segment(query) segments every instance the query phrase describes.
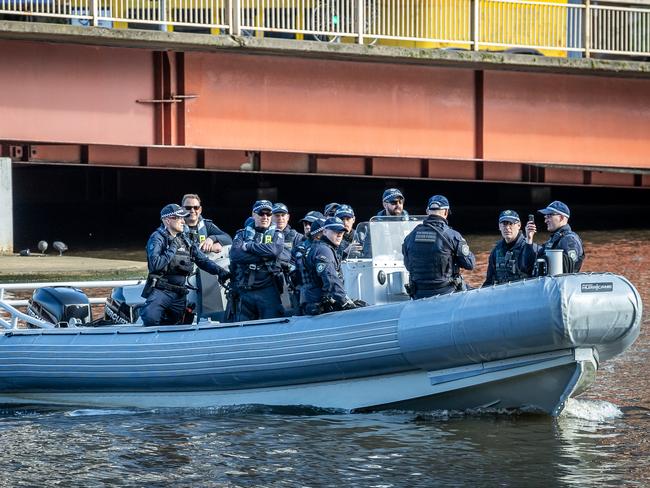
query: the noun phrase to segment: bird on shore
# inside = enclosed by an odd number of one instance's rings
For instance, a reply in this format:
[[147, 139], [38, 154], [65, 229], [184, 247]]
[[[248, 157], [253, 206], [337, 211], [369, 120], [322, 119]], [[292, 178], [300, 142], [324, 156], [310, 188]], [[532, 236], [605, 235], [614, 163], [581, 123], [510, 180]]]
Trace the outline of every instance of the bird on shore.
[[38, 242], [37, 246], [40, 252], [44, 254], [48, 248], [48, 242], [43, 240], [42, 240]]
[[54, 241], [52, 245], [52, 246], [55, 250], [59, 251], [59, 256], [62, 256], [64, 252], [68, 250], [68, 246], [64, 243], [60, 241]]

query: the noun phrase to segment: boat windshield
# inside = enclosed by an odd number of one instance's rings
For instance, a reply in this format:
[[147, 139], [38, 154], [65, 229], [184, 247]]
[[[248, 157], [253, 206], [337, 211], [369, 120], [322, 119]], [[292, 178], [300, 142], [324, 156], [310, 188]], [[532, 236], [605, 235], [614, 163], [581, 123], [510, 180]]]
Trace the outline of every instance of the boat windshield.
[[425, 216], [391, 217], [378, 216], [373, 218], [368, 222], [363, 222], [357, 227], [357, 231], [362, 240], [363, 248], [362, 258], [384, 259], [388, 259], [396, 261], [403, 261], [402, 248], [402, 244], [406, 236], [418, 225], [424, 220]]

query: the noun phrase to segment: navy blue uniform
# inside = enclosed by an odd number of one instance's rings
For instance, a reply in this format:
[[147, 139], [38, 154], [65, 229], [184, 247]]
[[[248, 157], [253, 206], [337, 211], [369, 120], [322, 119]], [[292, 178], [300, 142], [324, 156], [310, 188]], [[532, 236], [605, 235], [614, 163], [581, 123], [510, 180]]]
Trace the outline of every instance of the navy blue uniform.
[[498, 284], [521, 280], [532, 276], [534, 262], [526, 258], [524, 251], [527, 245], [524, 235], [520, 233], [517, 238], [513, 242], [507, 243], [503, 238], [496, 244], [489, 255], [486, 279], [482, 286]]
[[301, 308], [305, 314], [312, 315], [320, 313], [319, 307], [324, 298], [333, 300], [333, 309], [341, 309], [350, 302], [345, 291], [340, 259], [336, 251], [336, 246], [324, 236], [319, 241], [315, 241], [309, 248], [304, 261], [305, 266], [303, 292], [301, 296]]
[[195, 226], [186, 226], [190, 235], [196, 234], [200, 246], [208, 237], [215, 242], [217, 242], [224, 246], [232, 244], [232, 239], [230, 235], [223, 231], [211, 220], [199, 216], [199, 220]]
[[419, 225], [405, 238], [402, 248], [405, 265], [410, 274], [411, 297], [415, 299], [453, 292], [457, 289], [454, 279], [460, 268], [471, 270], [475, 267], [475, 258], [464, 238], [456, 231], [448, 226], [446, 219], [437, 215], [430, 215], [423, 223]]
[[242, 321], [280, 317], [284, 315], [281, 299], [282, 276], [279, 263], [279, 259], [284, 249], [284, 234], [273, 227], [266, 230], [247, 227], [236, 233], [230, 253], [231, 267], [234, 275], [233, 280], [239, 295], [239, 305], [235, 320]]
[[388, 216], [397, 217], [408, 218], [409, 216], [408, 212], [405, 210], [403, 210], [402, 214], [398, 216], [393, 216], [387, 213], [386, 209], [382, 209], [381, 211], [376, 214], [376, 216]]
[[186, 279], [194, 270], [194, 264], [204, 271], [219, 276], [220, 280], [225, 280], [229, 277], [229, 273], [212, 261], [200, 251], [196, 243], [192, 243], [186, 235], [180, 233], [174, 238], [162, 224], [150, 237], [147, 244], [147, 257], [149, 273], [158, 277], [153, 288], [148, 296], [140, 315], [145, 326], [177, 324], [182, 317], [185, 309], [187, 292]]
[[570, 225], [566, 224], [555, 231], [545, 243], [540, 247], [533, 244], [527, 244], [525, 251], [525, 258], [529, 262], [534, 262], [538, 258], [543, 258], [547, 249], [563, 249], [563, 273], [574, 273], [579, 272], [585, 257], [583, 245], [579, 236], [571, 229]]
[[354, 229], [349, 232], [345, 232], [342, 240], [336, 251], [340, 260], [345, 260], [349, 258], [355, 259], [361, 257], [362, 253], [362, 244], [360, 243], [360, 239], [356, 231]]

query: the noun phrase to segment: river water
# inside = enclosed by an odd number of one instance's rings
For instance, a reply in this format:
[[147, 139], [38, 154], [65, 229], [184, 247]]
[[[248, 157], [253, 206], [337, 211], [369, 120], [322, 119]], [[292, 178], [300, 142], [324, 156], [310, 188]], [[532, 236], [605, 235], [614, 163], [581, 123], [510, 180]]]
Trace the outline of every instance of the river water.
[[[228, 487], [368, 487], [503, 486], [586, 487], [650, 486], [650, 384], [647, 369], [650, 358], [649, 314], [646, 310], [640, 338], [625, 354], [603, 365], [594, 386], [579, 398], [571, 401], [559, 419], [520, 413], [398, 412], [363, 414], [255, 407], [230, 409], [166, 411], [108, 410], [69, 408], [17, 408], [0, 410], [0, 486], [132, 487], [157, 486]], [[612, 271], [628, 277], [638, 288], [648, 305], [650, 278], [650, 230], [637, 231], [581, 232], [588, 255], [582, 271]], [[472, 284], [479, 285], [484, 277], [488, 251], [498, 236], [469, 236], [481, 267], [467, 276]]]

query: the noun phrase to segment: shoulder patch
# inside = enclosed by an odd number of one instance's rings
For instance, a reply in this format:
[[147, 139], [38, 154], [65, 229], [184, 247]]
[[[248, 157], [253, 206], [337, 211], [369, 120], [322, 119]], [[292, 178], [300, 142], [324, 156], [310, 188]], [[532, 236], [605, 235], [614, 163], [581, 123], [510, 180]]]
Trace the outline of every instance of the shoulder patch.
[[467, 244], [463, 244], [461, 248], [461, 252], [464, 256], [468, 256], [470, 253], [470, 249], [468, 245]]
[[326, 263], [318, 263], [316, 267], [316, 271], [319, 275], [320, 274], [324, 271], [326, 267]]
[[576, 262], [578, 258], [577, 251], [572, 249], [568, 251], [568, 257], [574, 262]]

